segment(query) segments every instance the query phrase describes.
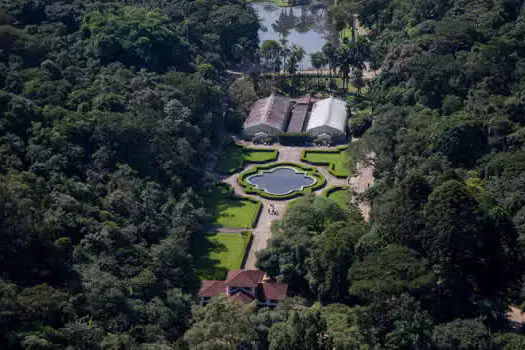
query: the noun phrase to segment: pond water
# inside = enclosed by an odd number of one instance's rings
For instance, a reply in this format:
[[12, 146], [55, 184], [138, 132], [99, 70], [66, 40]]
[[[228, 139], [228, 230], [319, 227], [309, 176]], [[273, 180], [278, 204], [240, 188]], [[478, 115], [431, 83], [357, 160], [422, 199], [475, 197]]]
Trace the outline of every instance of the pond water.
[[322, 50], [322, 48], [327, 41], [336, 43], [338, 39], [338, 34], [333, 26], [328, 19], [328, 15], [326, 10], [320, 2], [312, 1], [307, 5], [287, 7], [280, 7], [273, 3], [267, 2], [254, 2], [250, 4], [256, 11], [261, 22], [262, 28], [259, 32], [259, 38], [261, 43], [267, 40], [274, 40], [278, 41], [283, 38], [287, 38], [289, 47], [293, 44], [301, 46], [305, 51], [307, 55], [301, 64], [301, 69], [312, 69], [309, 55]]
[[292, 168], [284, 167], [280, 167], [269, 170], [265, 170], [260, 173], [247, 178], [247, 182], [270, 194], [279, 195], [284, 195], [295, 191], [299, 191], [316, 183], [316, 179]]

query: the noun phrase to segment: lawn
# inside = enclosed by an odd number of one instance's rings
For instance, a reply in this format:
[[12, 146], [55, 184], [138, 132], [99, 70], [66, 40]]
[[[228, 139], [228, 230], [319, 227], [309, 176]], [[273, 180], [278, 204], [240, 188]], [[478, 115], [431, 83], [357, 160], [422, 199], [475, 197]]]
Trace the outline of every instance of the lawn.
[[347, 189], [339, 189], [332, 191], [327, 197], [333, 200], [342, 208], [348, 208], [349, 192]]
[[216, 186], [207, 191], [205, 198], [205, 207], [211, 215], [213, 219], [212, 226], [232, 228], [251, 228], [255, 223], [261, 204], [257, 201], [236, 196], [230, 188], [226, 186]]
[[[292, 1], [290, 0], [268, 0], [268, 2], [272, 2], [276, 4], [277, 6], [282, 7], [288, 7], [292, 6]], [[256, 2], [259, 0], [246, 0], [246, 2]]]
[[221, 153], [218, 160], [218, 169], [220, 173], [227, 174], [232, 174], [242, 169], [246, 163], [262, 163], [274, 161], [277, 159], [277, 151], [272, 149], [268, 150], [259, 150], [236, 145], [230, 145], [232, 146], [225, 147]]
[[347, 177], [351, 175], [349, 170], [350, 164], [349, 152], [345, 149], [331, 152], [321, 151], [312, 151], [308, 150], [304, 152], [304, 159], [308, 162], [312, 164], [323, 164], [329, 163], [333, 164], [333, 168], [330, 172], [337, 177]]
[[228, 270], [233, 270], [240, 269], [251, 237], [251, 232], [245, 232], [243, 233], [210, 233], [195, 239], [192, 243], [192, 253], [195, 258], [196, 267], [198, 276], [202, 279], [217, 279], [219, 280], [226, 279]]
[[[346, 38], [351, 41], [352, 39], [352, 29], [351, 25], [347, 24], [343, 30], [341, 30], [340, 35], [341, 41], [345, 39], [343, 38]], [[357, 41], [359, 34], [357, 30], [355, 32], [355, 37]]]

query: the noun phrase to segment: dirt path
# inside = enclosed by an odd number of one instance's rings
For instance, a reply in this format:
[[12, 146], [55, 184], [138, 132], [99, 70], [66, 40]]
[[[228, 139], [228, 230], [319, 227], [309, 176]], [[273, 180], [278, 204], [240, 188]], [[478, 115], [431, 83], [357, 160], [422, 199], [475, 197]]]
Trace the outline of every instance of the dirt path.
[[[373, 167], [372, 165], [365, 165], [361, 163], [357, 163], [357, 174], [350, 179], [353, 189], [356, 194], [361, 194], [365, 192], [368, 188], [374, 184]], [[370, 217], [371, 207], [370, 203], [366, 201], [357, 201], [358, 206], [364, 218], [368, 221]], [[370, 154], [370, 157], [374, 158], [374, 154]]]
[[[276, 220], [280, 219], [284, 216], [289, 200], [270, 200], [245, 193], [243, 188], [238, 182], [238, 178], [241, 173], [258, 165], [254, 164], [245, 168], [241, 171], [221, 180], [232, 187], [236, 195], [244, 197], [250, 197], [262, 202], [263, 206], [263, 210], [256, 227], [252, 231], [252, 243], [244, 269], [255, 269], [256, 253], [257, 252], [267, 247], [267, 242], [271, 235], [271, 223]], [[304, 147], [291, 147], [279, 145], [262, 146], [239, 140], [238, 143], [247, 146], [255, 148], [271, 148], [279, 150], [278, 162], [292, 162], [301, 164], [301, 154]], [[340, 179], [332, 176], [324, 166], [318, 166], [317, 168], [323, 175], [327, 181], [327, 185], [315, 193], [320, 196], [327, 187], [336, 186], [348, 186], [348, 179]], [[270, 215], [268, 211], [270, 204], [273, 204], [279, 215]], [[324, 150], [335, 150], [335, 147], [318, 147], [314, 149]], [[223, 232], [233, 232], [225, 227]]]

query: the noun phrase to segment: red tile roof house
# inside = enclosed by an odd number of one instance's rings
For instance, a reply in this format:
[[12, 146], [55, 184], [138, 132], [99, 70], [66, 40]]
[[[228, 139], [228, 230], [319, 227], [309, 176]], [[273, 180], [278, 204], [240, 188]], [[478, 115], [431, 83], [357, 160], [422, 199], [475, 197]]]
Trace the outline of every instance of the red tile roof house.
[[229, 298], [235, 299], [246, 304], [253, 302], [257, 300], [259, 306], [275, 306], [279, 302], [285, 299], [287, 292], [288, 284], [277, 283], [273, 280], [265, 276], [264, 272], [257, 270], [237, 270], [228, 272], [227, 280], [223, 281], [217, 280], [203, 280], [198, 295], [203, 305], [207, 304], [210, 298], [225, 295]]

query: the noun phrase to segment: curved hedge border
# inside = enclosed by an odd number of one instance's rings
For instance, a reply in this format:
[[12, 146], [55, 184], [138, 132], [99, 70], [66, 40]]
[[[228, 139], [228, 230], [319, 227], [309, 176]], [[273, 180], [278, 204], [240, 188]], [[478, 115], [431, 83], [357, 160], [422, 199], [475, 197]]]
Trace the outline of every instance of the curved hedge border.
[[[259, 165], [241, 174], [238, 178], [238, 183], [243, 186], [246, 193], [258, 195], [263, 198], [277, 200], [287, 200], [308, 194], [323, 188], [326, 184], [326, 180], [322, 174], [314, 167], [306, 166], [290, 162], [278, 162], [265, 165]], [[250, 184], [246, 179], [250, 176], [256, 174], [263, 170], [269, 170], [278, 167], [292, 167], [304, 171], [309, 176], [315, 178], [316, 182], [314, 185], [307, 187], [300, 191], [294, 191], [290, 193], [282, 195], [278, 195], [270, 194], [261, 189], [257, 189], [254, 185]]]
[[245, 152], [253, 151], [255, 152], [272, 153], [274, 154], [272, 158], [267, 160], [259, 161], [248, 161], [242, 158], [237, 167], [232, 169], [228, 170], [227, 174], [231, 175], [240, 171], [245, 168], [247, 163], [250, 164], [266, 164], [271, 162], [275, 162], [279, 156], [279, 151], [276, 149], [259, 148], [247, 147], [240, 145], [235, 145], [232, 147], [241, 148]]
[[248, 197], [239, 196], [235, 194], [235, 192], [231, 186], [225, 183], [219, 183], [214, 186], [219, 187], [224, 187], [227, 189], [228, 193], [227, 195], [236, 200], [246, 200], [259, 205], [256, 214], [253, 216], [251, 225], [253, 229], [254, 228], [256, 227], [263, 209], [263, 204], [259, 201], [255, 199]]
[[349, 187], [351, 186], [332, 186], [328, 188], [323, 192], [323, 196], [328, 198], [330, 194], [331, 194], [334, 192], [343, 190], [345, 191], [351, 188]]
[[322, 166], [327, 166], [329, 173], [335, 177], [340, 178], [346, 178], [349, 176], [345, 176], [335, 173], [335, 164], [332, 162], [314, 162], [310, 161], [306, 158], [306, 154], [310, 152], [313, 153], [321, 153], [332, 154], [339, 153], [348, 149], [347, 145], [337, 147], [335, 151], [333, 150], [322, 150], [308, 149], [304, 149], [301, 153], [301, 161], [308, 164]]

